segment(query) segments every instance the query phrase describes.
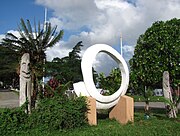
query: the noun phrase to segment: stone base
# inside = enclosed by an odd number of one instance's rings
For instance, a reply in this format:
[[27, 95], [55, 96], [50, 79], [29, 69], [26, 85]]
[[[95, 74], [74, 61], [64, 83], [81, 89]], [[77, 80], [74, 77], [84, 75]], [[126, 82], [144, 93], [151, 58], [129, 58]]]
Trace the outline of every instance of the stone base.
[[111, 119], [115, 118], [113, 119], [116, 119], [119, 123], [124, 124], [128, 123], [130, 120], [130, 122], [134, 122], [134, 102], [133, 98], [129, 97], [125, 95], [123, 96], [121, 96], [119, 101], [115, 107], [113, 108], [109, 114], [109, 118]]
[[97, 125], [97, 120], [96, 105], [96, 99], [95, 99], [91, 97], [87, 97], [87, 101], [88, 109], [89, 109], [87, 114], [88, 122], [90, 125]]

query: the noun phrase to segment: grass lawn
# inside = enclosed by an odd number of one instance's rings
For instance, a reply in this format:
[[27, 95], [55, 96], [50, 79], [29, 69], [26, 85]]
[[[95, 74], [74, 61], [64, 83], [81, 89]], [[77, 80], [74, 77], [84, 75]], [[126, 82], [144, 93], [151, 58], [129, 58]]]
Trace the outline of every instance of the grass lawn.
[[165, 115], [165, 110], [163, 109], [155, 109], [151, 111], [151, 115], [149, 119], [147, 120], [144, 119], [144, 114], [142, 110], [138, 109], [139, 110], [135, 110], [135, 116], [134, 114], [135, 119], [134, 123], [129, 123], [125, 125], [120, 125], [117, 121], [113, 120], [109, 120], [108, 118], [104, 118], [98, 117], [98, 125], [96, 126], [83, 126], [83, 127], [70, 130], [58, 131], [54, 131], [50, 132], [50, 131], [43, 130], [40, 128], [35, 129], [26, 131], [27, 132], [19, 132], [18, 136], [19, 135], [23, 135], [22, 136], [26, 135], [32, 136], [30, 135], [37, 136], [87, 136], [180, 136], [180, 114], [178, 114], [178, 118], [176, 119], [168, 119]]

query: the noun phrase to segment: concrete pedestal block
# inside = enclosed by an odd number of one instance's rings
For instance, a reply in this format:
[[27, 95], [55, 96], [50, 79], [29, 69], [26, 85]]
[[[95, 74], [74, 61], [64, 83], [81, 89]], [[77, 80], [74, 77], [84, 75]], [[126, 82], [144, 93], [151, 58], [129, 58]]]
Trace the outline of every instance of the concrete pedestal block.
[[134, 122], [134, 102], [133, 98], [129, 97], [125, 95], [121, 96], [119, 101], [118, 101], [117, 105], [115, 105], [109, 114], [109, 118], [111, 119], [115, 118], [113, 119], [116, 119], [119, 123], [124, 124], [128, 123], [130, 120], [130, 122]]
[[96, 99], [95, 99], [91, 97], [87, 97], [87, 101], [88, 109], [89, 109], [87, 114], [88, 122], [90, 125], [97, 125], [97, 119], [96, 104]]

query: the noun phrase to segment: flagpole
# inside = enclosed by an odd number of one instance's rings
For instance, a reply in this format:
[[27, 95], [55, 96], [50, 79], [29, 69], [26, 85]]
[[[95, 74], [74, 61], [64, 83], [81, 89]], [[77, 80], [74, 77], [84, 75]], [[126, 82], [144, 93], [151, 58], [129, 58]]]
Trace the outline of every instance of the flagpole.
[[[42, 82], [43, 82], [42, 86], [43, 90], [45, 86], [45, 59], [44, 57], [43, 64], [44, 62], [43, 73], [43, 77]], [[47, 19], [47, 8], [45, 8], [44, 19], [44, 31], [46, 31], [46, 27]]]
[[47, 8], [45, 8], [45, 24], [47, 20]]

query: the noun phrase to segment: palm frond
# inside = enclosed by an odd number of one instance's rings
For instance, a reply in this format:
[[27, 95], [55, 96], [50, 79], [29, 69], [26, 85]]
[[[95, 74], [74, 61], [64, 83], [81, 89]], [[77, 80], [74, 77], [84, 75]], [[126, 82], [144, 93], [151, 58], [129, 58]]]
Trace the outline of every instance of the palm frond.
[[21, 17], [21, 24], [20, 22], [21, 26], [20, 28], [19, 26], [20, 30], [20, 31], [24, 31], [25, 34], [28, 38], [29, 32], [23, 19]]
[[25, 31], [21, 31], [23, 30], [19, 27], [21, 26], [18, 26], [18, 31], [20, 35], [21, 38], [26, 39], [26, 41], [28, 41], [27, 37], [24, 32]]
[[35, 39], [37, 39], [37, 37], [38, 33], [37, 35], [36, 23], [35, 18], [34, 21], [34, 27]]
[[15, 35], [11, 33], [8, 33], [7, 32], [6, 37], [14, 39], [18, 39]]
[[55, 36], [57, 28], [57, 26], [55, 26], [52, 30], [51, 35], [52, 37]]
[[41, 25], [39, 21], [38, 24], [38, 35], [41, 31]]
[[32, 33], [32, 28], [29, 20], [27, 20], [27, 23], [28, 33], [32, 34], [33, 32]]
[[9, 39], [3, 39], [3, 41], [1, 43], [2, 46], [6, 47], [15, 51], [19, 51], [21, 47], [16, 45], [20, 42]]
[[47, 45], [50, 39], [48, 38], [51, 38], [51, 30], [52, 32], [51, 24], [50, 23], [46, 23], [46, 28], [42, 42], [42, 46], [41, 44], [42, 48], [43, 48]]
[[58, 35], [54, 36], [50, 43], [47, 43], [49, 44], [45, 46], [45, 48], [50, 47], [51, 47], [57, 43], [60, 39], [62, 39], [64, 33], [63, 30], [61, 30]]
[[21, 32], [24, 31], [26, 37], [27, 37], [31, 44], [31, 46], [35, 46], [34, 40], [33, 36], [34, 38], [31, 25], [29, 20], [27, 20], [27, 27], [23, 19], [21, 19], [21, 25], [20, 30]]
[[29, 52], [27, 51], [31, 48], [31, 44], [32, 44], [27, 37], [23, 32], [23, 30], [22, 32], [19, 28], [19, 32], [20, 36], [19, 41], [22, 42], [18, 44], [23, 48], [24, 53], [25, 52]]

